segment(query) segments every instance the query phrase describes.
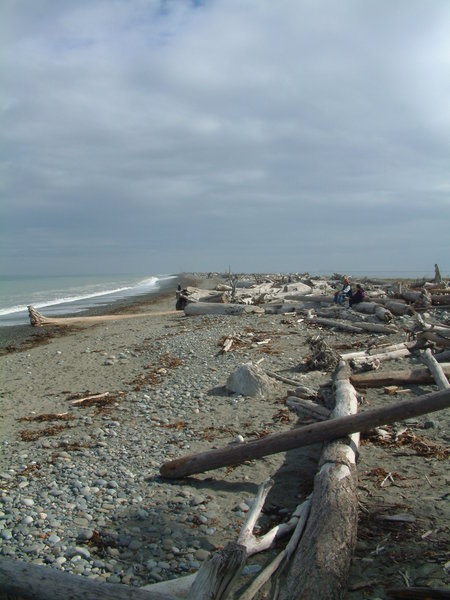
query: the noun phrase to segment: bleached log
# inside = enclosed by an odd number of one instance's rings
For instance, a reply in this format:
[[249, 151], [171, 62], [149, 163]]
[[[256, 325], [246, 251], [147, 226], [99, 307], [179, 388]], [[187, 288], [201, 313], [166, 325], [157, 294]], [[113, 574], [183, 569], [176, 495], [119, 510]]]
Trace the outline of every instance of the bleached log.
[[335, 328], [351, 333], [362, 333], [363, 330], [358, 322], [358, 326], [349, 324], [341, 321], [319, 317], [311, 317], [307, 319], [307, 323], [313, 323]]
[[397, 333], [398, 329], [392, 325], [385, 325], [376, 323], [364, 322], [357, 322], [356, 325], [365, 331], [380, 333], [388, 334]]
[[442, 367], [433, 356], [431, 351], [428, 347], [421, 355], [422, 361], [426, 364], [432, 375], [437, 385], [440, 390], [448, 389], [450, 385]]
[[230, 541], [222, 551], [214, 553], [211, 558], [204, 562], [197, 574], [187, 597], [190, 600], [222, 600], [228, 597], [231, 589], [234, 583], [241, 573], [247, 558], [247, 552], [245, 547]]
[[174, 310], [153, 312], [115, 314], [92, 316], [62, 317], [46, 317], [37, 311], [32, 305], [28, 306], [30, 322], [33, 327], [37, 327], [49, 325], [55, 325], [59, 326], [91, 324], [107, 321], [114, 321], [127, 319], [171, 315], [179, 315], [179, 311]]
[[163, 477], [170, 479], [176, 479], [203, 472], [227, 466], [236, 465], [246, 461], [316, 443], [340, 438], [351, 433], [367, 431], [374, 427], [440, 410], [450, 406], [450, 390], [444, 390], [417, 398], [406, 400], [346, 417], [339, 418], [313, 424], [280, 433], [269, 435], [257, 440], [189, 455], [166, 462], [160, 468], [160, 472]]
[[398, 332], [397, 331], [396, 327], [374, 323], [363, 322], [359, 321], [351, 325], [337, 320], [329, 319], [318, 317], [310, 317], [307, 322], [321, 324], [327, 326], [336, 328], [351, 333], [362, 333], [366, 331], [389, 334]]
[[[435, 381], [428, 368], [416, 368], [397, 371], [387, 371], [376, 373], [369, 373], [355, 374], [351, 376], [351, 383], [357, 387], [381, 387], [390, 385], [429, 384]], [[443, 363], [442, 368], [446, 375], [450, 375], [450, 363]]]
[[[384, 355], [390, 356], [392, 353], [392, 357], [405, 356], [410, 355], [410, 347], [412, 350], [413, 344], [406, 342], [401, 342], [401, 343], [389, 345], [377, 346], [364, 351], [358, 351], [345, 353], [341, 354], [342, 358], [345, 360], [361, 358], [368, 356], [375, 356], [381, 360], [383, 360]], [[403, 354], [395, 355], [396, 351], [401, 351]]]
[[59, 571], [51, 567], [0, 558], [0, 589], [2, 597], [17, 598], [24, 600], [96, 600], [100, 599], [105, 600], [151, 600], [178, 600], [174, 595], [157, 592], [146, 591], [123, 584], [114, 584], [98, 581]]
[[[317, 393], [311, 388], [307, 386], [303, 386], [300, 382], [294, 379], [283, 376], [275, 372], [266, 370], [265, 372], [268, 376], [285, 383], [296, 386], [296, 390], [298, 390], [298, 394], [301, 397], [316, 397]], [[300, 395], [302, 393], [305, 395]]]
[[427, 324], [422, 320], [419, 321], [421, 330], [416, 332], [416, 336], [418, 340], [426, 340], [431, 341], [440, 346], [445, 348], [450, 347], [450, 328], [448, 327]]
[[[354, 433], [348, 441], [340, 440], [327, 444], [319, 462], [319, 471], [315, 478], [310, 513], [304, 534], [300, 541], [287, 575], [285, 584], [280, 591], [279, 600], [293, 600], [297, 598], [304, 600], [314, 600], [321, 598], [341, 600], [347, 597], [347, 584], [352, 556], [356, 542], [357, 521], [358, 515], [356, 460], [359, 444], [359, 433]], [[337, 418], [357, 414], [357, 394], [348, 379], [350, 372], [346, 364], [343, 360], [337, 369], [335, 382], [336, 404], [332, 417]]]
[[185, 316], [214, 315], [228, 315], [259, 314], [263, 314], [265, 309], [257, 306], [238, 304], [228, 304], [200, 302], [197, 303], [190, 303], [185, 306], [184, 310]]
[[385, 308], [390, 311], [394, 315], [399, 316], [403, 316], [407, 314], [413, 314], [413, 311], [410, 306], [405, 303], [399, 301], [393, 300], [389, 300], [384, 303]]
[[323, 421], [329, 418], [330, 414], [330, 410], [309, 400], [296, 397], [297, 396], [289, 396], [285, 402], [287, 407], [299, 416], [300, 421], [306, 420]]
[[407, 356], [410, 356], [410, 352], [407, 348], [403, 348], [405, 349], [394, 350], [387, 352], [371, 355], [367, 354], [359, 357], [350, 358], [351, 365], [360, 368], [366, 365], [376, 365], [378, 362], [378, 368], [380, 362], [400, 358]]
[[293, 303], [293, 302], [282, 303], [276, 302], [278, 303], [269, 303], [264, 306], [264, 312], [267, 314], [281, 314], [299, 312], [309, 308], [311, 308], [316, 305], [312, 303], [302, 302]]
[[309, 498], [296, 509], [296, 516], [298, 520], [293, 534], [284, 550], [278, 554], [272, 562], [254, 579], [250, 585], [240, 597], [239, 600], [252, 600], [265, 583], [269, 580], [279, 567], [282, 567], [283, 563], [287, 562], [293, 554], [304, 531], [309, 514], [311, 505], [311, 499]]
[[366, 314], [375, 314], [376, 309], [379, 305], [377, 303], [368, 301], [366, 302], [362, 302], [352, 305], [352, 309], [358, 312]]
[[228, 291], [214, 290], [206, 290], [189, 286], [186, 289], [186, 296], [189, 302], [195, 302], [225, 303], [229, 302], [230, 295]]

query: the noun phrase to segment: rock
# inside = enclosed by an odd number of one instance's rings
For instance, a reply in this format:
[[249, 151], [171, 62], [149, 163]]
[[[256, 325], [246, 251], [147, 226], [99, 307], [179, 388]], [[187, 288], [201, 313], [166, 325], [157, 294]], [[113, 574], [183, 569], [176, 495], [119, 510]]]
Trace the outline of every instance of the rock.
[[274, 393], [279, 388], [273, 379], [268, 377], [260, 367], [251, 363], [246, 363], [240, 367], [230, 375], [225, 385], [229, 391], [239, 394], [253, 397], [256, 396], [264, 397]]

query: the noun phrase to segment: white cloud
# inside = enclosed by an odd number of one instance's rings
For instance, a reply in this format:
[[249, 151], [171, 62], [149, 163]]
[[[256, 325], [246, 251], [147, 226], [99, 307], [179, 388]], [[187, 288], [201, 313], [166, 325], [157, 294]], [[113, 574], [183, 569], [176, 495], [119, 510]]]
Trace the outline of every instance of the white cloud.
[[[448, 161], [450, 154], [449, 64], [450, 6], [445, 0], [413, 1], [322, 1], [216, 0], [197, 5], [186, 1], [160, 2], [153, 0], [106, 1], [4, 0], [3, 79], [0, 94], [0, 116], [6, 125], [1, 153], [5, 204], [5, 244], [9, 271], [28, 269], [27, 261], [43, 252], [51, 270], [51, 254], [67, 256], [67, 268], [79, 272], [92, 266], [81, 247], [89, 239], [98, 270], [120, 258], [145, 266], [149, 254], [159, 247], [162, 272], [179, 269], [176, 257], [182, 252], [186, 270], [219, 268], [235, 254], [236, 270], [295, 269], [295, 248], [307, 243], [310, 263], [303, 268], [344, 269], [352, 251], [337, 249], [335, 231], [358, 232], [365, 242], [357, 248], [368, 269], [391, 263], [399, 255], [398, 239], [405, 250], [398, 267], [449, 260], [444, 226], [450, 215]], [[436, 241], [425, 250], [416, 243], [417, 236]], [[183, 231], [194, 232], [188, 240]]]

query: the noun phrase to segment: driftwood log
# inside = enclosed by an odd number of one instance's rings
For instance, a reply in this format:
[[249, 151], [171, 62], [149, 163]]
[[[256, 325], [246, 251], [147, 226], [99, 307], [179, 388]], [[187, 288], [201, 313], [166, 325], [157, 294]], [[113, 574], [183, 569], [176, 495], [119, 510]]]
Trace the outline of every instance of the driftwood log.
[[31, 305], [28, 308], [30, 323], [33, 327], [39, 327], [49, 325], [65, 326], [70, 325], [97, 323], [99, 322], [111, 320], [112, 321], [133, 318], [138, 318], [154, 316], [162, 316], [179, 314], [179, 311], [174, 310], [168, 311], [151, 312], [141, 313], [129, 313], [110, 315], [88, 316], [66, 317], [46, 317], [40, 313]]
[[[347, 585], [352, 555], [355, 547], [358, 515], [356, 460], [359, 444], [359, 433], [354, 433], [350, 438], [334, 441], [325, 446], [319, 464], [319, 471], [315, 478], [310, 512], [305, 531], [301, 538], [288, 572], [285, 584], [280, 591], [279, 600], [315, 600], [321, 598], [341, 600], [347, 597]], [[336, 405], [332, 414], [333, 418], [355, 415], [357, 411], [357, 396], [355, 390], [349, 381], [349, 369], [345, 362], [341, 362], [337, 370], [335, 380]]]
[[200, 453], [188, 455], [165, 463], [160, 467], [160, 472], [163, 477], [170, 479], [176, 479], [218, 468], [239, 464], [246, 461], [316, 443], [340, 438], [355, 432], [365, 432], [376, 426], [392, 423], [401, 420], [444, 409], [450, 407], [450, 389], [399, 402], [380, 408], [370, 410], [354, 415], [329, 420], [280, 433], [269, 435], [261, 439], [223, 448], [214, 449]]
[[450, 388], [450, 385], [442, 367], [434, 357], [430, 349], [428, 347], [422, 354], [422, 360], [427, 366], [433, 376], [438, 388], [442, 390]]
[[184, 310], [185, 316], [193, 316], [213, 314], [226, 315], [239, 315], [253, 313], [260, 314], [264, 314], [264, 309], [255, 305], [214, 303], [206, 302], [199, 302], [195, 303], [190, 303], [185, 306]]
[[[351, 381], [353, 385], [358, 388], [365, 387], [380, 387], [392, 385], [429, 384], [434, 382], [434, 378], [428, 368], [417, 368], [398, 371], [388, 371], [373, 373], [367, 373], [355, 374], [351, 376]], [[440, 365], [446, 376], [450, 375], [450, 363], [445, 363]]]
[[17, 598], [21, 600], [152, 600], [178, 600], [175, 596], [157, 592], [150, 592], [123, 584], [113, 584], [101, 582], [56, 570], [47, 566], [38, 565], [0, 558], [0, 590], [2, 598]]

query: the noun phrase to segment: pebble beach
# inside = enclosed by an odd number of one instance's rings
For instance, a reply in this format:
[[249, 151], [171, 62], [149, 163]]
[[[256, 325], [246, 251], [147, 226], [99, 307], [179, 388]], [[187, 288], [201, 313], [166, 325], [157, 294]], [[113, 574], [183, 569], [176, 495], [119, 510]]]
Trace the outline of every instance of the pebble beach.
[[[324, 371], [307, 372], [301, 367], [308, 352], [308, 325], [292, 316], [261, 314], [186, 317], [182, 311], [175, 312], [175, 291], [167, 289], [164, 294], [115, 307], [117, 314], [145, 312], [144, 316], [66, 327], [22, 328], [2, 335], [0, 366], [2, 409], [0, 475], [0, 543], [3, 556], [104, 581], [141, 587], [195, 572], [213, 551], [236, 539], [260, 484], [269, 477], [275, 480], [257, 529], [261, 531], [286, 520], [311, 491], [320, 447], [313, 446], [174, 481], [164, 480], [158, 472], [162, 464], [177, 457], [294, 428], [298, 419], [284, 407], [289, 385], [274, 380], [273, 389], [264, 397], [249, 397], [230, 392], [225, 385], [230, 374], [244, 363], [257, 363], [265, 369], [317, 388], [329, 384], [330, 374]], [[447, 455], [419, 456], [405, 447], [397, 451], [371, 445], [369, 441], [361, 446], [360, 472], [361, 526], [350, 582], [350, 598], [379, 598], [383, 588], [403, 583], [448, 586], [449, 505]], [[436, 416], [419, 418], [407, 425], [437, 448], [447, 447], [448, 410]], [[276, 547], [249, 559], [240, 584], [242, 588], [281, 549]], [[384, 514], [410, 513], [415, 519], [395, 522], [371, 531], [369, 515], [384, 504]], [[371, 390], [361, 395], [362, 408], [387, 401], [381, 390]], [[221, 353], [221, 339], [238, 334], [245, 342], [231, 352]], [[339, 343], [352, 347], [352, 335], [339, 335]], [[359, 344], [373, 343], [374, 334], [366, 334]], [[216, 285], [214, 279], [198, 281], [200, 287]], [[404, 540], [403, 558], [397, 553], [400, 538]], [[325, 334], [336, 343], [336, 335], [330, 331]], [[434, 386], [422, 386], [424, 392], [436, 390]], [[400, 332], [393, 342], [405, 339]]]

